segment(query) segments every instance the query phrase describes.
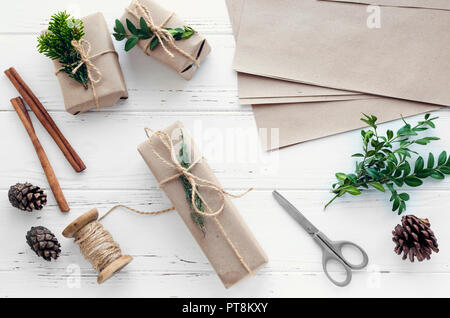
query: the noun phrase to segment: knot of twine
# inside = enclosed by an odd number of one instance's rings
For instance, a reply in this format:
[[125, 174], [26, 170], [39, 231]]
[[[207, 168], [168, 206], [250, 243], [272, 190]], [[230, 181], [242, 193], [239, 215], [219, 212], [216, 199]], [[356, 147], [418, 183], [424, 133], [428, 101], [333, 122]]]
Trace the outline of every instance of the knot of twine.
[[99, 83], [102, 78], [102, 74], [98, 67], [91, 60], [102, 55], [109, 53], [113, 53], [117, 54], [116, 50], [106, 50], [91, 56], [91, 46], [90, 42], [84, 39], [80, 39], [79, 41], [75, 40], [72, 40], [71, 44], [80, 55], [81, 59], [77, 66], [72, 70], [72, 74], [74, 74], [79, 70], [82, 65], [86, 65], [87, 70], [88, 78], [92, 85], [92, 89], [95, 102], [97, 109], [100, 108], [98, 95], [97, 94], [95, 85]]
[[[137, 11], [133, 11], [126, 7], [126, 11], [136, 18], [139, 21], [141, 17], [144, 19], [150, 29], [153, 33], [153, 36], [149, 40], [147, 47], [146, 46], [145, 51], [149, 50], [150, 45], [152, 41], [155, 37], [158, 38], [160, 44], [163, 49], [169, 56], [173, 58], [174, 54], [167, 48], [166, 44], [181, 55], [193, 62], [197, 67], [201, 67], [200, 66], [199, 62], [191, 55], [179, 47], [175, 44], [175, 40], [171, 33], [167, 30], [164, 27], [174, 14], [173, 12], [166, 18], [160, 26], [155, 24], [149, 10], [145, 5], [141, 4], [139, 0], [133, 0], [133, 4]], [[140, 10], [141, 14], [138, 13]]]
[[[156, 137], [158, 137], [169, 152], [170, 156], [170, 160], [166, 160], [159, 152], [152, 148], [152, 152], [165, 164], [177, 171], [175, 174], [159, 182], [159, 186], [162, 187], [167, 183], [183, 175], [189, 182], [192, 188], [191, 199], [192, 207], [196, 213], [206, 216], [211, 217], [219, 215], [224, 210], [225, 202], [225, 196], [229, 196], [235, 198], [239, 198], [245, 195], [254, 188], [249, 188], [249, 189], [240, 194], [233, 194], [226, 191], [221, 187], [212, 182], [197, 176], [190, 171], [194, 166], [200, 162], [203, 158], [201, 157], [197, 159], [186, 168], [182, 166], [177, 158], [172, 140], [168, 134], [162, 131], [153, 132], [151, 136], [149, 132], [153, 131], [149, 128], [145, 128], [145, 132], [150, 140]], [[198, 190], [200, 187], [209, 188], [218, 194], [220, 198], [221, 204], [217, 210], [213, 211], [209, 208], [205, 200], [201, 196]], [[197, 205], [195, 203], [195, 198], [197, 195], [203, 202], [209, 211], [210, 212], [204, 212], [198, 209]]]
[[[168, 134], [162, 131], [153, 132], [150, 128], [145, 128], [145, 132], [150, 140], [158, 136], [170, 155], [170, 161], [165, 159], [153, 146], [151, 151], [165, 164], [177, 171], [175, 174], [159, 182], [159, 186], [161, 187], [167, 183], [181, 176], [185, 176], [192, 188], [191, 195], [191, 205], [195, 212], [207, 217], [212, 217], [235, 254], [245, 269], [253, 276], [253, 273], [250, 267], [245, 261], [232, 241], [216, 216], [223, 212], [225, 204], [225, 196], [237, 198], [242, 197], [254, 189], [250, 188], [242, 193], [237, 195], [227, 192], [220, 186], [205, 179], [201, 178], [190, 172], [191, 169], [203, 159], [202, 157], [194, 161], [189, 167], [185, 168], [181, 165], [176, 156], [174, 146], [172, 140]], [[211, 209], [198, 191], [199, 187], [203, 187], [208, 188], [218, 193], [221, 201], [220, 207], [215, 212]], [[197, 195], [203, 203], [208, 212], [204, 212], [198, 209], [194, 199]], [[150, 136], [149, 131], [153, 133]]]

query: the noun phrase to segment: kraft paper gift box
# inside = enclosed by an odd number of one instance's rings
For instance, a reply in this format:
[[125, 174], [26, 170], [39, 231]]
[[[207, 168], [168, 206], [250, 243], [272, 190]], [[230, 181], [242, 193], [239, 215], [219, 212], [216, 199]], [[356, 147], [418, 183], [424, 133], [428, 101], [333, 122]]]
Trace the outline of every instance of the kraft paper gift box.
[[[168, 45], [167, 48], [175, 57], [171, 57], [162, 47], [160, 43], [152, 50], [149, 49], [150, 38], [145, 40], [139, 40], [138, 45], [147, 55], [151, 56], [175, 71], [183, 78], [187, 80], [191, 79], [197, 70], [197, 66], [188, 58], [182, 55]], [[188, 25], [179, 16], [159, 5], [156, 1], [150, 0], [133, 0], [128, 8], [139, 16], [143, 15], [142, 9], [137, 8], [136, 4], [141, 5], [148, 10], [155, 25], [170, 28], [182, 28]], [[211, 48], [204, 36], [197, 32], [189, 38], [175, 41], [175, 45], [195, 59], [200, 65], [210, 52]], [[125, 10], [125, 14], [120, 19], [123, 25], [126, 25], [126, 19], [128, 19], [136, 25], [139, 25], [139, 20], [132, 14]]]
[[[225, 196], [224, 207], [223, 211], [216, 216], [205, 217], [205, 228], [204, 232], [193, 220], [190, 214], [194, 211], [190, 206], [181, 180], [178, 177], [160, 186], [163, 190], [197, 242], [227, 289], [250, 274], [250, 271], [254, 272], [268, 261], [267, 256], [258, 243], [234, 205], [229, 198]], [[138, 146], [138, 150], [159, 184], [163, 180], [176, 175], [178, 171], [164, 162], [155, 152], [159, 153], [164, 160], [171, 161], [170, 153], [158, 136], [153, 135], [149, 139]], [[195, 162], [196, 158], [201, 158], [200, 153], [181, 123], [177, 122], [163, 130], [172, 140], [178, 154], [178, 149], [181, 138], [181, 131], [183, 131], [184, 140], [190, 156], [190, 162]], [[216, 185], [220, 186], [219, 182], [204, 158], [189, 171], [198, 177], [209, 181]], [[201, 187], [199, 192], [212, 211], [216, 211], [221, 203], [217, 192], [206, 187]]]
[[[128, 94], [125, 82], [119, 62], [118, 57], [113, 45], [110, 32], [102, 13], [95, 13], [81, 19], [83, 22], [85, 35], [82, 38], [90, 44], [91, 48], [88, 57], [104, 52], [109, 52], [91, 59], [92, 63], [97, 67], [101, 74], [101, 79], [98, 83], [94, 84], [89, 81], [87, 90], [80, 83], [69, 77], [67, 73], [61, 71], [57, 72], [57, 76], [61, 89], [66, 109], [66, 111], [74, 115], [93, 109], [112, 106], [120, 99], [128, 98]], [[92, 84], [95, 85], [96, 94], [98, 98], [98, 107], [95, 100]], [[55, 70], [60, 70], [61, 66], [57, 60], [54, 60]]]
[[[447, 86], [450, 81], [450, 41], [442, 41], [447, 38], [450, 27], [450, 11], [392, 7], [381, 7], [381, 28], [374, 28], [367, 24], [369, 16], [365, 6], [358, 4], [345, 4], [327, 1], [307, 0], [281, 0], [277, 1], [263, 0], [246, 0], [243, 9], [236, 49], [234, 68], [241, 72], [310, 84], [441, 105], [450, 106], [450, 91]], [[270, 23], [266, 22], [270, 13]], [[261, 43], [271, 43], [262, 47]]]
[[450, 10], [450, 1], [446, 0], [320, 0], [323, 1], [346, 2], [353, 3], [358, 3], [371, 5], [390, 6], [417, 8], [437, 9], [444, 10]]

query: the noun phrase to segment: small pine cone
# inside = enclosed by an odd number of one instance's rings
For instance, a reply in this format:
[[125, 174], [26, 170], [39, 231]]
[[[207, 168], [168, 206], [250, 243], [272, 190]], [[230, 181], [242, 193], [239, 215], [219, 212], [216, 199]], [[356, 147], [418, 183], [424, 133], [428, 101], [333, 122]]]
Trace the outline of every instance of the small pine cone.
[[43, 257], [46, 261], [51, 261], [51, 259], [57, 259], [61, 251], [59, 242], [52, 232], [46, 228], [41, 226], [33, 227], [27, 232], [26, 239], [28, 244], [31, 248], [38, 256]]
[[399, 255], [403, 252], [402, 260], [404, 260], [409, 256], [410, 261], [414, 263], [414, 256], [420, 262], [425, 259], [429, 260], [432, 252], [438, 253], [439, 251], [436, 237], [430, 227], [430, 222], [426, 219], [422, 219], [412, 215], [407, 215], [402, 217], [401, 223], [396, 226], [392, 232], [393, 236], [393, 240], [396, 245], [394, 251]]
[[40, 210], [46, 205], [47, 201], [47, 196], [42, 189], [29, 183], [18, 183], [10, 187], [8, 194], [9, 200], [12, 205], [13, 206], [21, 210], [30, 212], [34, 210]]

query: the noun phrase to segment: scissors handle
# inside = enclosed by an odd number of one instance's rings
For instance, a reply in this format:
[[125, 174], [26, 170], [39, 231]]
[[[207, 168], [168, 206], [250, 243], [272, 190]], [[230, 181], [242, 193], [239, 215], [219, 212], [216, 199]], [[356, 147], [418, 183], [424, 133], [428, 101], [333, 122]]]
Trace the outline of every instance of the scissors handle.
[[[347, 285], [351, 282], [352, 276], [352, 269], [361, 269], [367, 266], [369, 260], [367, 255], [365, 251], [359, 246], [352, 242], [346, 241], [332, 241], [327, 238], [323, 233], [319, 232], [314, 237], [317, 243], [322, 247], [323, 253], [323, 258], [322, 263], [324, 272], [331, 282], [338, 286], [343, 287]], [[346, 274], [345, 280], [341, 281], [337, 281], [330, 275], [328, 271], [327, 266], [330, 261], [335, 261], [342, 265], [345, 270]], [[343, 255], [342, 250], [344, 246], [350, 246], [357, 249], [361, 254], [363, 259], [360, 264], [354, 264], [348, 261]]]
[[[369, 259], [367, 253], [358, 245], [352, 242], [346, 241], [334, 241], [336, 242], [332, 242], [332, 246], [340, 258], [352, 269], [356, 270], [360, 269], [365, 268], [368, 264]], [[361, 253], [362, 257], [362, 260], [360, 264], [354, 264], [348, 261], [344, 256], [342, 252], [342, 250], [344, 246], [349, 246], [357, 250]]]

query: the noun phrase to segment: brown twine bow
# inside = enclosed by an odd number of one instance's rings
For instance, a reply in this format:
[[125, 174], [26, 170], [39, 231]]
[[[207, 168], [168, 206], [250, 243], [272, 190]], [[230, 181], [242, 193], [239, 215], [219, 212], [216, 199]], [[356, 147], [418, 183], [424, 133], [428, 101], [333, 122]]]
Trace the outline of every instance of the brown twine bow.
[[[126, 7], [126, 11], [136, 18], [139, 22], [141, 16], [145, 21], [153, 33], [153, 35], [149, 40], [147, 47], [146, 46], [145, 51], [149, 50], [150, 45], [152, 41], [155, 37], [158, 38], [159, 42], [164, 50], [169, 56], [173, 58], [174, 54], [167, 48], [165, 44], [167, 44], [174, 50], [180, 54], [194, 63], [197, 67], [201, 67], [200, 66], [199, 62], [191, 55], [180, 48], [175, 44], [175, 40], [171, 33], [167, 30], [164, 27], [174, 14], [173, 12], [168, 16], [160, 26], [155, 25], [155, 24], [148, 8], [142, 4], [141, 4], [139, 0], [133, 0], [133, 4], [136, 8], [136, 11], [133, 11]], [[137, 14], [139, 9], [142, 13], [141, 15]]]
[[92, 85], [92, 89], [95, 102], [97, 109], [100, 108], [98, 95], [97, 94], [95, 85], [99, 83], [102, 78], [102, 74], [98, 67], [91, 60], [102, 55], [109, 53], [113, 53], [117, 54], [116, 50], [106, 50], [91, 56], [91, 46], [90, 42], [84, 39], [80, 39], [79, 41], [74, 40], [73, 39], [71, 43], [72, 45], [80, 55], [81, 59], [77, 66], [73, 69], [72, 74], [76, 73], [82, 65], [86, 65], [88, 77]]
[[[153, 132], [150, 128], [145, 128], [146, 135], [151, 141], [155, 136], [159, 138], [170, 154], [170, 161], [165, 159], [159, 152], [152, 148], [153, 153], [164, 163], [179, 172], [159, 182], [160, 187], [182, 175], [186, 177], [192, 188], [191, 201], [191, 205], [195, 212], [208, 217], [212, 217], [235, 254], [245, 269], [253, 276], [253, 273], [251, 269], [245, 261], [219, 221], [216, 216], [223, 212], [225, 203], [225, 196], [230, 196], [236, 198], [242, 197], [254, 188], [250, 188], [246, 191], [237, 195], [226, 192], [223, 188], [205, 179], [199, 177], [190, 172], [193, 167], [201, 161], [201, 157], [193, 162], [188, 168], [184, 168], [179, 162], [176, 156], [174, 146], [172, 140], [168, 134], [162, 131]], [[205, 200], [202, 197], [198, 190], [199, 187], [205, 187], [213, 190], [219, 194], [221, 199], [221, 206], [216, 211], [212, 211]], [[204, 204], [208, 212], [199, 211], [195, 203], [196, 194]], [[149, 133], [151, 131], [151, 136]]]

